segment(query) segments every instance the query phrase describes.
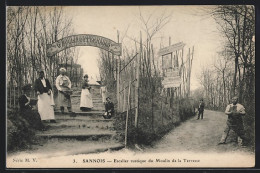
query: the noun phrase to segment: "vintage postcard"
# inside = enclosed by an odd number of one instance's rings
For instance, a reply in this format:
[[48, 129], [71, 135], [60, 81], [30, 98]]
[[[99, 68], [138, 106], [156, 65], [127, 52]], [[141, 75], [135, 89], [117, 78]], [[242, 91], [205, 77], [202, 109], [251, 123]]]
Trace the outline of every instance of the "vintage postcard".
[[232, 168], [255, 167], [255, 7], [250, 5], [163, 5], [159, 6], [6, 6], [6, 103], [7, 107], [6, 112], [6, 168], [198, 168], [227, 167]]

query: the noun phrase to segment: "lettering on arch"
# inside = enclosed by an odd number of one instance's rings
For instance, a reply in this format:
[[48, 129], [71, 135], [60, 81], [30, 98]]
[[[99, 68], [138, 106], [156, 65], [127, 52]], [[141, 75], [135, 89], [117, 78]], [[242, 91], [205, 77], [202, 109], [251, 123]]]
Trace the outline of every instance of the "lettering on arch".
[[121, 47], [121, 43], [117, 43], [107, 38], [100, 36], [96, 35], [84, 34], [80, 34], [78, 35], [74, 35], [63, 38], [52, 44], [47, 44], [47, 56], [52, 56], [63, 50], [71, 47], [80, 46], [90, 46], [97, 47], [110, 52], [116, 55], [120, 56], [121, 54], [122, 49]]

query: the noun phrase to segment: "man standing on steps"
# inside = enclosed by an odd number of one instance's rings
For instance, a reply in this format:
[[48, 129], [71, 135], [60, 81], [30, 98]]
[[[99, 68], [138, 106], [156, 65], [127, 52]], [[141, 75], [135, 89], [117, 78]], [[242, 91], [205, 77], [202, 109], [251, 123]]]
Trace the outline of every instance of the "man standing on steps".
[[227, 114], [228, 115], [227, 124], [219, 144], [225, 144], [228, 136], [231, 129], [242, 139], [242, 145], [245, 146], [247, 142], [247, 140], [245, 134], [243, 125], [243, 121], [242, 116], [246, 115], [245, 114], [245, 110], [244, 106], [238, 103], [238, 97], [233, 97], [232, 100], [232, 104], [230, 104], [226, 107], [225, 114]]
[[205, 105], [202, 98], [199, 103], [198, 112], [198, 116], [197, 120], [199, 120], [201, 114], [201, 119], [203, 119], [204, 107]]
[[56, 82], [56, 87], [58, 90], [58, 104], [60, 107], [61, 112], [64, 113], [64, 107], [67, 107], [69, 113], [70, 112], [71, 114], [71, 100], [70, 95], [72, 94], [71, 87], [71, 82], [68, 76], [65, 75], [66, 71], [66, 69], [65, 68], [61, 68], [60, 71], [60, 75], [57, 77]]

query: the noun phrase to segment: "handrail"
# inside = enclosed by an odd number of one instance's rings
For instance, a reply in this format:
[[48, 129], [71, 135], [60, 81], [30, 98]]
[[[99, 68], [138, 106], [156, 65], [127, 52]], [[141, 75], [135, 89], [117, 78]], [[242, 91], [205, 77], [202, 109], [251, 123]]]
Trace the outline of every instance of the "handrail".
[[120, 74], [127, 66], [128, 66], [137, 55], [138, 54], [137, 52], [135, 56], [133, 56], [133, 58], [119, 71]]

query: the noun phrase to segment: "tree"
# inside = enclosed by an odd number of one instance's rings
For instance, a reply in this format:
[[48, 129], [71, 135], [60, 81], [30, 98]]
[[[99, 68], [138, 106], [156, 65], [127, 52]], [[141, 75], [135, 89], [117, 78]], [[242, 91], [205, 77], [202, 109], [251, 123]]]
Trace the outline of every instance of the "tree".
[[45, 70], [47, 76], [50, 80], [52, 84], [57, 74], [58, 64], [66, 62], [77, 62], [77, 55], [74, 47], [58, 54], [52, 58], [48, 58], [46, 55], [46, 45], [54, 42], [73, 33], [72, 26], [72, 20], [70, 17], [66, 17], [62, 8], [56, 7], [38, 7], [34, 6], [28, 7], [24, 6], [22, 7], [8, 7], [7, 10], [7, 50], [7, 78], [8, 86], [13, 87], [17, 85], [18, 93], [13, 93], [19, 95], [21, 90], [20, 89], [24, 84], [33, 83], [37, 77], [37, 71], [41, 69]]
[[[216, 20], [220, 27], [220, 30], [223, 34], [226, 39], [226, 45], [229, 50], [233, 52], [233, 55], [230, 56], [234, 58], [234, 66], [233, 89], [233, 95], [238, 94], [241, 102], [243, 100], [244, 96], [243, 92], [250, 86], [254, 79], [254, 47], [253, 38], [255, 34], [254, 28], [255, 24], [255, 18], [254, 16], [255, 10], [253, 6], [240, 5], [236, 5], [228, 6], [221, 5], [216, 8], [213, 12], [213, 16]], [[244, 82], [247, 80], [249, 82]]]

